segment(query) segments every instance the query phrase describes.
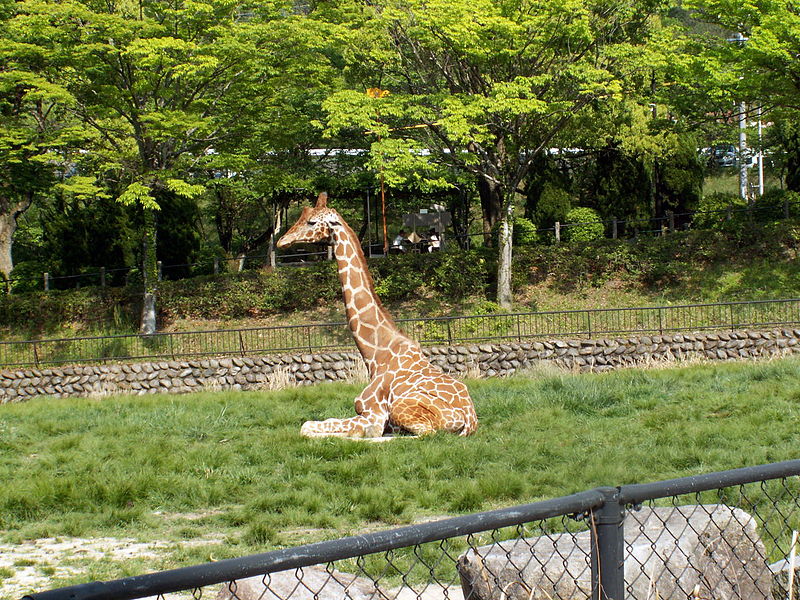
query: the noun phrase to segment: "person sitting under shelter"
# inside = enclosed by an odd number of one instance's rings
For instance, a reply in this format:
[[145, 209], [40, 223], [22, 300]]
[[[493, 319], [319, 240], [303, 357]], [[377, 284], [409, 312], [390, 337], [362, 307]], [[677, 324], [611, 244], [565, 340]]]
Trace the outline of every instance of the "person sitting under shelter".
[[439, 251], [441, 248], [441, 240], [435, 228], [431, 228], [429, 232], [428, 239], [429, 240], [428, 251], [429, 252]]
[[409, 243], [407, 239], [408, 235], [404, 230], [400, 230], [398, 234], [394, 239], [392, 243], [391, 250], [398, 252], [405, 252], [406, 250], [405, 244]]

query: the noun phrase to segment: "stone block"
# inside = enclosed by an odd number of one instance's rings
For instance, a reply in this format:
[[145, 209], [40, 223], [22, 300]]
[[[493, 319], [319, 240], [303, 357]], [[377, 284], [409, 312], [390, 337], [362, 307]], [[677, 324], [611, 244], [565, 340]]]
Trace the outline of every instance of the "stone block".
[[[645, 508], [627, 513], [624, 523], [624, 563], [627, 597], [633, 600], [684, 600], [688, 598], [713, 598], [717, 600], [771, 600], [772, 577], [766, 562], [766, 554], [753, 517], [740, 509], [722, 505], [689, 505], [691, 506]], [[465, 597], [475, 600], [540, 600], [556, 598], [587, 599], [591, 597], [590, 531], [575, 534], [567, 533], [513, 540], [472, 549], [461, 555], [457, 564]]]

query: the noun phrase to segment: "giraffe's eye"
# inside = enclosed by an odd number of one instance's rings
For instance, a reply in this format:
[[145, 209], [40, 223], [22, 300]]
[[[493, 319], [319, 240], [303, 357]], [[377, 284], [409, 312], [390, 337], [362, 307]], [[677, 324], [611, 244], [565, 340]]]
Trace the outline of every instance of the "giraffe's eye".
[[307, 225], [312, 226], [316, 225], [318, 223], [315, 221], [307, 221]]

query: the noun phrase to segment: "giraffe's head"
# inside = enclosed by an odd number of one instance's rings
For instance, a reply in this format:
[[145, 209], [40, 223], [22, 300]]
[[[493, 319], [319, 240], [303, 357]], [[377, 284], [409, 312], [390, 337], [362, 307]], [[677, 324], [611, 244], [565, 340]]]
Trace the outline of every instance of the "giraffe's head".
[[319, 194], [316, 205], [312, 207], [308, 206], [304, 208], [298, 220], [277, 242], [277, 248], [286, 248], [297, 243], [313, 243], [330, 241], [335, 227], [341, 227], [342, 223], [341, 218], [335, 210], [327, 207], [327, 193], [323, 192]]

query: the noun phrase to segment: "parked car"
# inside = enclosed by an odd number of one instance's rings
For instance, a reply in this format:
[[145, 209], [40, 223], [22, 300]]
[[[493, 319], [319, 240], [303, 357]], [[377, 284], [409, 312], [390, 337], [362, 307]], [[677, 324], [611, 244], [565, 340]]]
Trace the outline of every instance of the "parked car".
[[737, 164], [737, 148], [732, 144], [717, 144], [710, 148], [709, 166], [714, 167], [735, 167]]

